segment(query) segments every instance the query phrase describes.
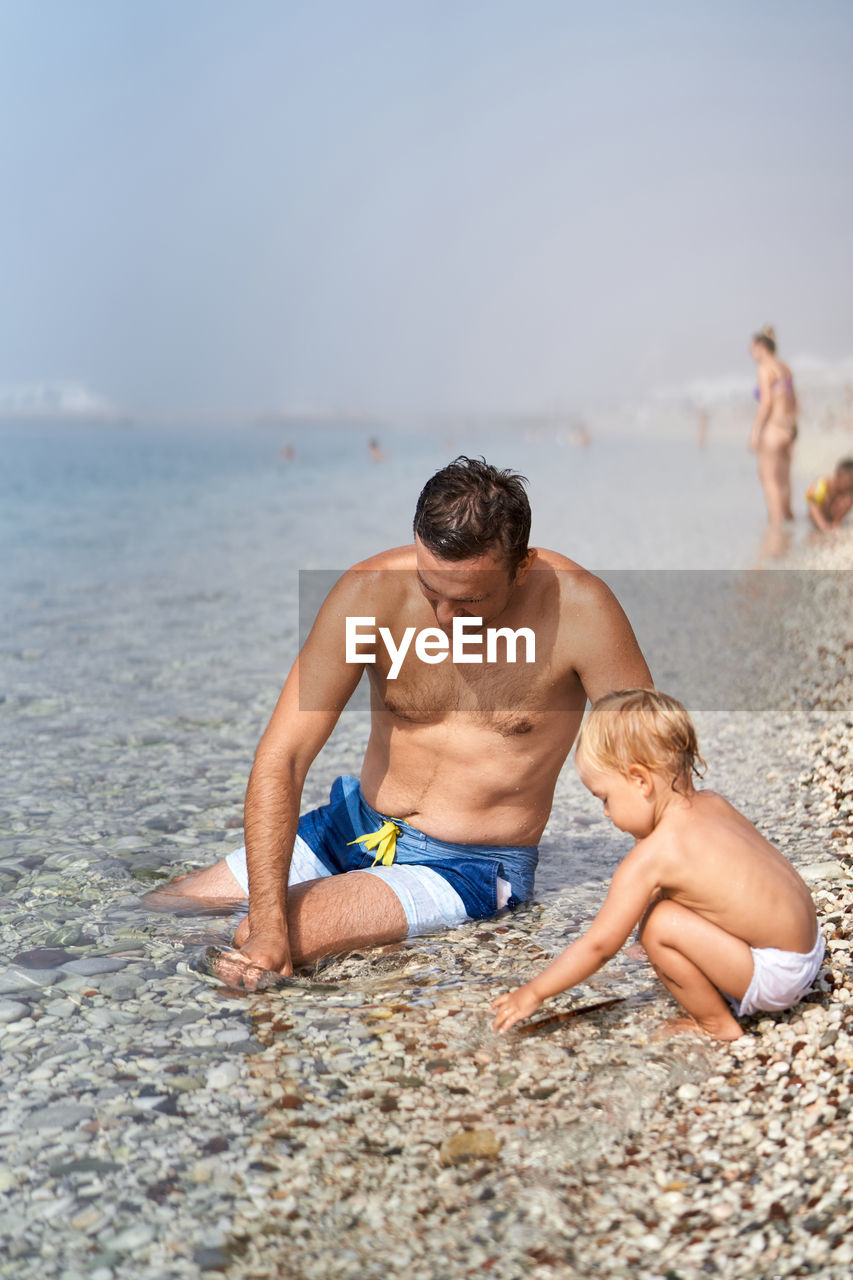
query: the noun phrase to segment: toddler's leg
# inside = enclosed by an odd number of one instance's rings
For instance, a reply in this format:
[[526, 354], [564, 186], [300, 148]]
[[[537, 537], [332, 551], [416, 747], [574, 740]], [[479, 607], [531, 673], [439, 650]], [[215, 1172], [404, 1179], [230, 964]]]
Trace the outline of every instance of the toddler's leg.
[[726, 992], [740, 1000], [752, 979], [753, 961], [749, 946], [684, 906], [664, 898], [652, 906], [641, 924], [640, 939], [656, 972], [671, 993], [706, 1033], [718, 1039], [731, 1040], [737, 1038], [743, 1033], [720, 991]]

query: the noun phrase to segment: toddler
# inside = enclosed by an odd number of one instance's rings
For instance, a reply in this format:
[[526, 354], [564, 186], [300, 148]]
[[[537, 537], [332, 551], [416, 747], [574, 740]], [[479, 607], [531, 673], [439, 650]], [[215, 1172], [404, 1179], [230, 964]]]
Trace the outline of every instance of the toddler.
[[701, 764], [694, 727], [683, 705], [661, 692], [639, 689], [610, 694], [596, 703], [579, 735], [575, 761], [582, 783], [603, 802], [605, 815], [620, 829], [631, 833], [637, 841], [616, 871], [603, 905], [589, 928], [538, 976], [494, 1001], [494, 1027], [502, 1033], [537, 1010], [544, 1000], [585, 980], [620, 950], [638, 921], [640, 940], [658, 976], [694, 1021], [677, 1023], [673, 1029], [698, 1028], [715, 1039], [732, 1040], [743, 1034], [735, 1016], [791, 1007], [808, 991], [820, 968], [825, 948], [810, 892], [792, 865], [722, 795], [694, 789], [692, 776]]
[[825, 531], [838, 527], [853, 505], [853, 458], [845, 458], [838, 463], [833, 474], [821, 477], [810, 485], [806, 493], [809, 518], [818, 529]]

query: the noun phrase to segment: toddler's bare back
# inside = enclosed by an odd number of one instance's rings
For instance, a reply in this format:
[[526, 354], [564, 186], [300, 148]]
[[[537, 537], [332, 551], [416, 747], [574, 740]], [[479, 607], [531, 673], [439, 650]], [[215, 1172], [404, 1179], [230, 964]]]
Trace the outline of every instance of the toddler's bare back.
[[808, 887], [788, 860], [738, 811], [715, 792], [701, 791], [669, 807], [653, 833], [639, 844], [649, 845], [658, 864], [662, 894], [685, 905], [755, 948], [772, 947], [806, 954], [815, 943], [817, 925], [815, 909]]

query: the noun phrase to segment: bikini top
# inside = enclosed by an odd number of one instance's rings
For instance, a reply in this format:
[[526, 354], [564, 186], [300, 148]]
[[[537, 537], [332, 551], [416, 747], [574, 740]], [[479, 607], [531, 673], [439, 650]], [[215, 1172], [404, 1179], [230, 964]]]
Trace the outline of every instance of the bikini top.
[[[791, 376], [776, 378], [769, 384], [771, 391], [781, 384], [788, 393], [793, 393], [793, 380]], [[757, 402], [760, 398], [760, 388], [757, 384], [753, 391], [753, 396]]]

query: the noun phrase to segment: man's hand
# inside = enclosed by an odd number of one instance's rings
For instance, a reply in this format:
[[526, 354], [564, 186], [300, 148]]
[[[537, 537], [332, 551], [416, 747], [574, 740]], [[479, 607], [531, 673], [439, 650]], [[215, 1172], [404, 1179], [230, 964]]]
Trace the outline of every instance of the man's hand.
[[534, 991], [531, 984], [525, 984], [496, 998], [490, 1006], [497, 1011], [493, 1024], [493, 1029], [503, 1034], [519, 1021], [530, 1016], [542, 1005], [543, 1001]]
[[216, 960], [214, 967], [217, 974], [227, 985], [252, 991], [264, 986], [270, 974], [287, 977], [293, 975], [293, 966], [287, 936], [277, 932], [251, 932], [247, 918], [239, 924], [234, 941], [237, 949], [221, 953]]

